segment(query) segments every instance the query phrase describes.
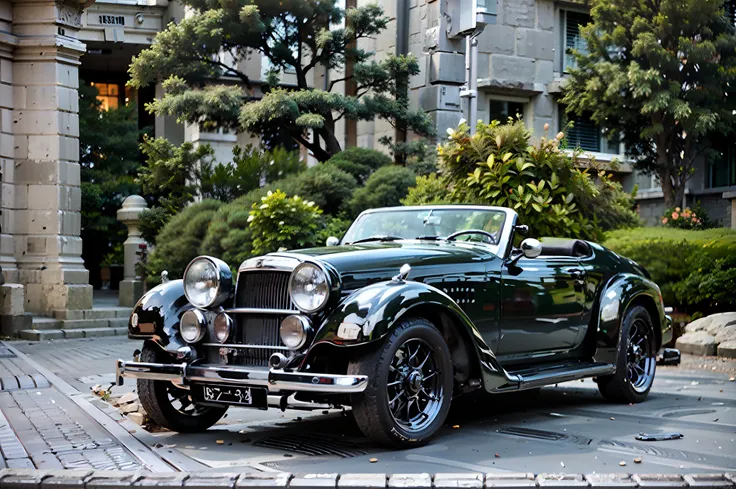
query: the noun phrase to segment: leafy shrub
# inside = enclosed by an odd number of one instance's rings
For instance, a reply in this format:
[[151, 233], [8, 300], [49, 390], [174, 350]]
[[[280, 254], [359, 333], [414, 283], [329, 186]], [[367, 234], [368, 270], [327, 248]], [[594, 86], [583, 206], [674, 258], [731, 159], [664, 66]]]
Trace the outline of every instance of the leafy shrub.
[[331, 157], [325, 164], [335, 166], [340, 169], [353, 176], [358, 183], [364, 183], [372, 173], [381, 167], [392, 164], [392, 158], [379, 151], [371, 149], [356, 147], [351, 147], [344, 150]]
[[139, 227], [143, 239], [148, 243], [154, 245], [156, 244], [157, 236], [162, 230], [171, 216], [171, 212], [163, 207], [154, 206], [154, 207], [144, 210], [139, 216], [140, 222]]
[[283, 192], [278, 190], [270, 193], [261, 199], [261, 203], [254, 203], [248, 219], [253, 239], [252, 248], [253, 254], [260, 255], [275, 251], [281, 248], [289, 249], [311, 247], [316, 245], [321, 222], [322, 211], [310, 201], [306, 201], [298, 196], [289, 197]]
[[312, 201], [327, 214], [336, 215], [344, 205], [351, 197], [357, 185], [355, 178], [335, 166], [322, 164], [312, 167], [304, 172], [276, 182], [266, 187], [271, 190], [280, 190], [289, 195], [297, 195], [307, 200]]
[[352, 222], [351, 220], [339, 217], [328, 217], [325, 221], [325, 227], [320, 231], [318, 241], [318, 246], [322, 246], [326, 244], [326, 240], [331, 237], [342, 238]]
[[448, 204], [454, 203], [451, 197], [447, 182], [435, 173], [432, 173], [426, 176], [418, 176], [414, 187], [409, 188], [407, 196], [402, 200], [402, 204], [407, 205], [425, 205]]
[[352, 214], [357, 216], [362, 211], [372, 208], [400, 205], [403, 198], [407, 195], [408, 189], [416, 184], [416, 175], [410, 170], [404, 167], [392, 165], [378, 169], [370, 176], [363, 187], [355, 191], [349, 205]]
[[[604, 245], [616, 252], [635, 261], [644, 267], [651, 275], [653, 280], [660, 286], [665, 303], [682, 309], [695, 310], [702, 307], [712, 308], [717, 300], [719, 309], [729, 307], [729, 303], [720, 295], [714, 295], [717, 299], [710, 300], [706, 296], [712, 288], [712, 283], [727, 282], [730, 272], [723, 268], [729, 266], [730, 261], [720, 261], [736, 255], [736, 231], [721, 228], [695, 231], [689, 230], [654, 228], [637, 228], [629, 230], [620, 230], [609, 233]], [[710, 270], [721, 270], [714, 277], [714, 282], [705, 284], [701, 296], [695, 284], [703, 283]], [[736, 298], [731, 291], [730, 307], [736, 306]], [[734, 289], [725, 289], [726, 294]], [[692, 299], [687, 296], [693, 294]]]
[[157, 245], [149, 255], [146, 268], [147, 280], [149, 284], [159, 284], [161, 271], [167, 270], [170, 279], [181, 278], [188, 263], [201, 253], [201, 244], [212, 219], [222, 203], [215, 200], [205, 200], [186, 207], [180, 212], [172, 217], [157, 236]]
[[736, 255], [727, 256], [722, 258], [714, 258], [708, 255], [704, 255], [694, 261], [695, 267], [686, 279], [674, 285], [677, 300], [692, 309], [697, 307], [699, 311], [706, 311], [710, 312], [732, 310], [736, 304], [736, 297], [734, 291], [736, 291]]
[[408, 158], [406, 163], [406, 167], [414, 171], [417, 176], [427, 176], [438, 171], [437, 151], [437, 147], [434, 145], [425, 147], [425, 151], [420, 154], [415, 155]]
[[561, 133], [549, 140], [545, 134], [537, 145], [530, 145], [531, 134], [520, 120], [510, 120], [506, 125], [493, 120], [490, 124], [478, 124], [476, 134], [470, 136], [467, 124], [461, 124], [457, 130], [449, 130], [449, 140], [439, 147], [440, 168], [451, 190], [451, 199], [456, 202], [488, 204], [509, 207], [517, 211], [523, 223], [529, 225], [535, 235], [570, 236], [599, 239], [603, 231], [611, 228], [634, 225], [639, 222], [633, 211], [633, 201], [606, 173], [595, 168], [581, 168], [578, 151], [568, 154], [559, 147], [565, 134]]
[[662, 224], [667, 227], [681, 229], [705, 229], [710, 227], [710, 222], [704, 210], [699, 206], [692, 209], [686, 207], [683, 211], [680, 207], [671, 208], [665, 211], [661, 220]]

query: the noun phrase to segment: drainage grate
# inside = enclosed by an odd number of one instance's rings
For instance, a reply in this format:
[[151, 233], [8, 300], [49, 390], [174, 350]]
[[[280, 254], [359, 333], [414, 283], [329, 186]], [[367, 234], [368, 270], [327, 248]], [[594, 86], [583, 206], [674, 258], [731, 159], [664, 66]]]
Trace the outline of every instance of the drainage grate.
[[528, 438], [551, 441], [562, 441], [569, 442], [581, 445], [589, 445], [592, 443], [592, 439], [582, 436], [576, 435], [572, 435], [556, 432], [519, 427], [508, 427], [498, 430], [499, 433], [511, 435]]
[[355, 444], [345, 440], [340, 440], [328, 438], [323, 435], [297, 434], [290, 434], [265, 437], [254, 443], [255, 446], [287, 451], [312, 456], [322, 456], [326, 455], [337, 456], [343, 458], [349, 458], [359, 456], [366, 455], [365, 451], [355, 448]]

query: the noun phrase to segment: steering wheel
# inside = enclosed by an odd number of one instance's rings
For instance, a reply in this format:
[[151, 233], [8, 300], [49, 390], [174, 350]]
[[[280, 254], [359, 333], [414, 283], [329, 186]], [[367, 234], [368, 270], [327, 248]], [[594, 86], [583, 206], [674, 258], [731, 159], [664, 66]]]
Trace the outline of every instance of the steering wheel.
[[446, 238], [447, 241], [455, 241], [457, 237], [464, 235], [475, 234], [481, 235], [493, 244], [497, 243], [496, 242], [496, 238], [494, 234], [483, 230], [477, 229], [466, 229], [468, 230], [463, 230], [453, 233]]

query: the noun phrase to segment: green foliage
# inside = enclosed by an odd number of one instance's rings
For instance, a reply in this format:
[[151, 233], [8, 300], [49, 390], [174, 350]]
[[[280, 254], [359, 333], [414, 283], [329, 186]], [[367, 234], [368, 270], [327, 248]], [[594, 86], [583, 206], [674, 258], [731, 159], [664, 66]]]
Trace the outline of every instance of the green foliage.
[[504, 125], [497, 121], [478, 125], [476, 134], [470, 135], [466, 124], [462, 124], [456, 131], [450, 130], [448, 140], [438, 149], [444, 181], [450, 189], [449, 200], [460, 203], [482, 203], [513, 208], [519, 215], [522, 223], [529, 225], [534, 236], [568, 236], [599, 239], [603, 230], [635, 225], [639, 222], [633, 210], [633, 199], [603, 171], [597, 171], [593, 168], [582, 168], [577, 153], [569, 154], [560, 148], [560, 140], [565, 136], [560, 132], [553, 140], [542, 137], [537, 145], [530, 145], [531, 134], [520, 120], [512, 120]]
[[352, 223], [351, 220], [340, 217], [333, 217], [327, 216], [325, 220], [325, 226], [319, 233], [318, 246], [322, 246], [325, 245], [326, 241], [329, 237], [334, 237], [341, 239]]
[[162, 207], [155, 206], [143, 211], [139, 216], [140, 222], [139, 227], [143, 239], [148, 243], [154, 245], [156, 244], [157, 235], [158, 235], [166, 224], [171, 215], [170, 211]]
[[[389, 55], [381, 63], [368, 62], [371, 54], [358, 47], [363, 39], [375, 37], [388, 26], [389, 19], [377, 4], [345, 9], [339, 7], [336, 0], [285, 0], [277, 2], [270, 0], [229, 1], [181, 0], [191, 14], [157, 34], [154, 44], [134, 58], [130, 68], [131, 86], [140, 87], [162, 81], [165, 95], [148, 105], [148, 109], [158, 115], [173, 115], [180, 121], [199, 124], [205, 128], [222, 127], [244, 130], [260, 134], [283, 130], [323, 162], [340, 151], [335, 125], [338, 119], [367, 120], [382, 118], [400, 130], [411, 131], [424, 136], [432, 136], [432, 127], [426, 113], [409, 110], [407, 99], [408, 78], [419, 71], [419, 66], [415, 57]], [[239, 60], [258, 52], [267, 58], [272, 68], [266, 76], [267, 86], [262, 98], [253, 98], [249, 77], [234, 64], [221, 63], [219, 56], [224, 51]], [[346, 60], [354, 62], [354, 77], [349, 81], [356, 85], [358, 96], [348, 96], [332, 89], [342, 79], [335, 79], [325, 90], [311, 86], [316, 66], [343, 72]], [[280, 89], [279, 73], [286, 68], [294, 71], [296, 88]], [[224, 75], [237, 79], [240, 84], [212, 85], [209, 81]], [[306, 129], [314, 130], [315, 138], [306, 137]]]
[[733, 293], [736, 289], [736, 255], [713, 259], [710, 255], [704, 255], [694, 262], [694, 269], [684, 280], [676, 284], [674, 288], [678, 301], [692, 310], [704, 311], [708, 313], [718, 311], [731, 311], [736, 305], [736, 297]]
[[455, 203], [452, 199], [446, 181], [438, 176], [435, 172], [425, 176], [418, 176], [416, 180], [416, 185], [410, 188], [406, 197], [401, 201], [403, 205], [411, 206], [412, 205], [427, 205], [450, 204]]
[[283, 249], [294, 249], [310, 247], [317, 245], [318, 234], [321, 224], [321, 217], [322, 211], [310, 201], [306, 201], [298, 196], [288, 197], [284, 192], [278, 191], [269, 193], [261, 199], [261, 203], [254, 203], [248, 219], [253, 238], [252, 247], [253, 254], [260, 255]]
[[203, 196], [229, 202], [250, 191], [259, 188], [262, 180], [272, 182], [292, 174], [300, 173], [306, 169], [306, 163], [300, 160], [298, 153], [279, 148], [269, 151], [262, 152], [252, 146], [252, 144], [243, 149], [236, 145], [233, 149], [233, 160], [232, 164], [203, 165], [200, 169], [201, 187], [200, 191]]
[[224, 205], [218, 210], [213, 218], [202, 244], [202, 253], [220, 258], [232, 267], [236, 267], [252, 254], [252, 237], [248, 220], [251, 208], [254, 203], [260, 203], [262, 198], [267, 194], [267, 190], [257, 189]]
[[679, 207], [670, 208], [665, 211], [660, 222], [666, 227], [682, 229], [705, 229], [712, 226], [704, 209], [697, 205], [693, 209], [689, 208], [682, 209]]
[[437, 149], [436, 145], [431, 145], [427, 144], [423, 146], [422, 151], [412, 155], [407, 158], [406, 167], [412, 170], [419, 176], [427, 176], [438, 171], [439, 168], [437, 158]]
[[379, 151], [371, 149], [356, 147], [350, 147], [332, 156], [324, 165], [333, 165], [353, 176], [359, 184], [363, 184], [374, 171], [381, 167], [391, 164], [392, 162], [391, 158]]
[[[731, 294], [730, 304], [721, 293], [715, 293], [713, 284], [725, 284], [732, 273], [731, 257], [736, 256], [736, 231], [722, 228], [696, 231], [677, 229], [651, 228], [638, 228], [629, 230], [620, 230], [609, 233], [604, 245], [620, 254], [633, 260], [641, 265], [651, 274], [652, 278], [661, 288], [665, 304], [694, 311], [698, 308], [706, 308], [702, 312], [709, 313], [714, 306], [720, 309], [736, 306], [736, 298]], [[703, 286], [702, 296], [695, 285], [705, 281], [711, 270], [714, 271], [714, 281]], [[723, 289], [727, 292], [735, 289]]]
[[367, 209], [374, 208], [400, 205], [403, 198], [407, 195], [408, 189], [416, 184], [416, 174], [407, 168], [395, 165], [381, 167], [370, 176], [363, 187], [355, 191], [348, 207], [354, 216]]
[[83, 247], [82, 254], [86, 267], [92, 271], [91, 279], [95, 285], [98, 278], [97, 269], [104, 257], [124, 241], [127, 234], [125, 226], [117, 220], [117, 211], [126, 197], [139, 193], [140, 189], [134, 180], [140, 163], [138, 142], [141, 132], [138, 127], [136, 107], [130, 106], [101, 110], [101, 103], [96, 98], [98, 89], [80, 79], [79, 94], [79, 151], [81, 171], [81, 232]]
[[724, 0], [664, 0], [653, 2], [646, 0], [591, 0], [592, 23], [581, 30], [587, 46], [586, 53], [576, 53], [577, 69], [571, 69], [563, 100], [570, 112], [580, 115], [587, 113], [612, 136], [622, 135], [627, 149], [641, 168], [658, 174], [662, 183], [666, 203], [671, 207], [682, 200], [685, 184], [694, 171], [694, 163], [698, 156], [709, 151], [711, 143], [732, 131], [736, 122], [736, 103], [733, 86], [736, 81], [736, 32], [733, 21], [725, 15]]
[[278, 189], [290, 195], [297, 195], [313, 202], [327, 214], [336, 215], [350, 198], [357, 185], [356, 180], [349, 174], [332, 165], [317, 165], [304, 172], [276, 182], [267, 187], [271, 190]]
[[147, 284], [154, 285], [160, 283], [160, 275], [162, 271], [167, 270], [170, 279], [181, 278], [187, 265], [192, 259], [201, 254], [201, 246], [211, 221], [222, 204], [219, 200], [204, 200], [188, 206], [171, 218], [158, 235], [156, 248], [149, 254], [146, 267]]
[[150, 201], [174, 214], [184, 207], [188, 203], [193, 202], [196, 195], [201, 195], [202, 168], [210, 169], [214, 158], [214, 151], [208, 145], [196, 146], [190, 142], [185, 142], [180, 146], [176, 146], [164, 138], [155, 138], [145, 137], [141, 149], [146, 157], [146, 164], [140, 169], [138, 180], [144, 194]]

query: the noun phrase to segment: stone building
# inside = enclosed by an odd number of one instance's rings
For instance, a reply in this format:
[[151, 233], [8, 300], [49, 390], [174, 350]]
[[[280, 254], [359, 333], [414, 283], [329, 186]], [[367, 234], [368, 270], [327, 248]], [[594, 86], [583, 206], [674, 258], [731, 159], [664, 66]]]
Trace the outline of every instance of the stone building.
[[[103, 107], [137, 103], [141, 126], [153, 126], [155, 135], [177, 142], [211, 143], [219, 161], [229, 161], [232, 146], [255, 140], [250, 135], [225, 132], [205, 132], [166, 117], [154, 118], [143, 110], [143, 104], [162, 94], [160, 85], [136, 91], [126, 87], [128, 65], [132, 56], [151, 44], [157, 32], [188, 14], [176, 0], [0, 0], [0, 161], [2, 176], [0, 228], [0, 262], [6, 281], [3, 290], [1, 315], [18, 318], [23, 312], [49, 316], [55, 311], [90, 310], [94, 294], [81, 256], [80, 221], [80, 186], [77, 90], [80, 80], [97, 85]], [[537, 136], [548, 123], [553, 135], [567, 122], [558, 100], [567, 69], [573, 62], [567, 49], [581, 46], [579, 28], [589, 20], [586, 8], [579, 0], [497, 0], [497, 24], [489, 26], [479, 37], [479, 118], [489, 121], [519, 114]], [[452, 21], [447, 5], [449, 0], [378, 0], [392, 20], [387, 31], [362, 45], [380, 57], [390, 53], [413, 53], [418, 57], [422, 72], [411, 80], [411, 101], [431, 115], [440, 136], [463, 117], [460, 91], [465, 79], [464, 40], [447, 38]], [[653, 224], [662, 211], [662, 196], [655, 179], [633, 173], [620, 144], [611, 144], [590, 120], [577, 119], [567, 138], [601, 162], [622, 161], [617, 170], [626, 188], [639, 187], [638, 197], [644, 217]], [[736, 225], [736, 147], [726, 144], [720, 161], [700, 164], [688, 187], [687, 200], [699, 199], [720, 225]], [[381, 121], [340, 123], [341, 145], [380, 148], [379, 137], [392, 134], [392, 127]], [[256, 53], [240, 63], [257, 87], [268, 63]], [[317, 73], [315, 87], [325, 83], [324, 77], [337, 74]], [[361, 5], [369, 0], [342, 0], [343, 5]]]

